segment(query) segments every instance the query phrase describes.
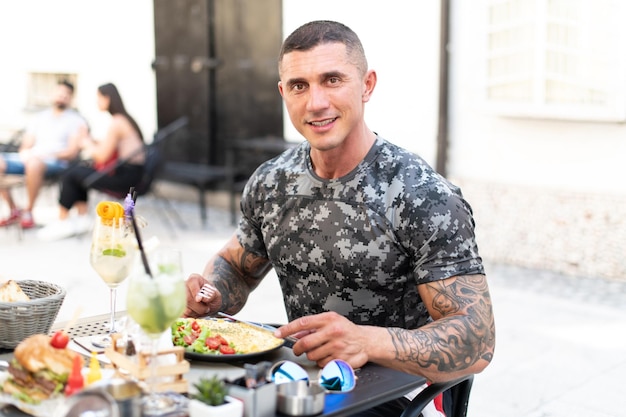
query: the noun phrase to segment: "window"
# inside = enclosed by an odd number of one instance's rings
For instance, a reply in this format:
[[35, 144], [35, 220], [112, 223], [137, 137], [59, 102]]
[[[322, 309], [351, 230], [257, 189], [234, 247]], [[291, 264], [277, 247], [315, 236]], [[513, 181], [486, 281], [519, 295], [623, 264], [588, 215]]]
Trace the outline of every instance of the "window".
[[50, 106], [52, 97], [56, 88], [58, 81], [65, 79], [72, 83], [75, 88], [75, 94], [77, 87], [77, 74], [59, 73], [28, 73], [27, 111], [37, 111]]
[[548, 118], [626, 121], [626, 75], [623, 44], [625, 20], [623, 2], [616, 0], [490, 0], [488, 4], [487, 61], [487, 75], [486, 96], [489, 103], [495, 111], [504, 115]]

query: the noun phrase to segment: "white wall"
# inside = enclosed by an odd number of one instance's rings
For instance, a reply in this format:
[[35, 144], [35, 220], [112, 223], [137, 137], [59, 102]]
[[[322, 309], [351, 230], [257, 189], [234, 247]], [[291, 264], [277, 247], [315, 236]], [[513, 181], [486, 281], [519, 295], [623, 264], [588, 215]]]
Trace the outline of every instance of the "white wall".
[[110, 81], [117, 85], [129, 113], [136, 118], [146, 137], [150, 139], [156, 128], [156, 97], [155, 78], [150, 65], [154, 56], [154, 29], [152, 0], [121, 0], [95, 1], [67, 0], [23, 0], [15, 2], [1, 2], [0, 7], [0, 54], [2, 64], [0, 68], [0, 128], [21, 128], [28, 118], [24, 111], [26, 101], [28, 72], [66, 72], [79, 74], [74, 105], [93, 123], [97, 122], [98, 116], [95, 99], [97, 86]]
[[[345, 24], [355, 31], [363, 43], [370, 68], [375, 69], [378, 75], [378, 83], [372, 99], [366, 105], [366, 119], [369, 127], [390, 141], [419, 154], [433, 164], [436, 148], [438, 96], [438, 66], [440, 1], [420, 1], [418, 8], [413, 0], [304, 0], [283, 0], [283, 37], [287, 36], [300, 25], [312, 20], [335, 20]], [[285, 110], [285, 137], [290, 140], [303, 140], [292, 126]]]
[[[486, 18], [485, 0], [468, 1], [456, 0], [453, 4], [451, 51], [451, 148], [449, 167], [451, 176], [482, 181], [550, 189], [554, 188], [594, 193], [616, 193], [626, 194], [626, 187], [623, 182], [626, 177], [626, 164], [622, 161], [626, 155], [626, 126], [620, 122], [595, 122], [503, 117], [485, 103], [485, 53], [486, 39], [483, 24]], [[614, 54], [626, 54], [623, 48]]]

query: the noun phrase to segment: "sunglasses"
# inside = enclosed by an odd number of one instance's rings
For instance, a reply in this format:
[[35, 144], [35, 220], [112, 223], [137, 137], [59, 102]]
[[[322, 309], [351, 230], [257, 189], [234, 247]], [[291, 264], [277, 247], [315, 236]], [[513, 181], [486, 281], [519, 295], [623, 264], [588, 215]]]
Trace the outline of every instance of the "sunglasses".
[[309, 376], [306, 370], [296, 363], [291, 361], [281, 361], [272, 366], [269, 371], [269, 379], [278, 385], [289, 382], [303, 380], [311, 383], [315, 383], [322, 387], [327, 393], [342, 393], [351, 391], [356, 386], [356, 376], [353, 368], [346, 362], [342, 360], [336, 359], [328, 363], [319, 373], [317, 381], [310, 381]]

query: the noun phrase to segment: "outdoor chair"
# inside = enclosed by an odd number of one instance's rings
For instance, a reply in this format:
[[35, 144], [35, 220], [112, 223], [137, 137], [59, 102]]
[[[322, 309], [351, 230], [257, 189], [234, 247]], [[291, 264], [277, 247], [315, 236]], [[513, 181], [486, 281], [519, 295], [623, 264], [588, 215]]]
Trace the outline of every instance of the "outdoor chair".
[[[153, 184], [159, 173], [163, 168], [165, 161], [163, 150], [166, 142], [188, 125], [188, 117], [181, 117], [173, 122], [159, 130], [155, 134], [152, 143], [145, 145], [127, 158], [119, 159], [114, 163], [104, 169], [93, 173], [86, 178], [82, 183], [89, 189], [99, 179], [113, 171], [118, 167], [125, 163], [137, 154], [145, 152], [144, 172], [141, 181], [135, 186], [134, 190], [137, 196], [142, 196], [152, 191], [154, 195]], [[100, 191], [116, 199], [124, 199], [128, 192], [118, 192], [100, 189]], [[184, 224], [177, 211], [172, 208], [168, 199], [163, 197], [162, 201], [168, 206], [168, 211], [176, 217], [179, 224]]]
[[189, 185], [196, 188], [198, 192], [198, 203], [200, 211], [200, 217], [202, 226], [206, 228], [208, 219], [206, 201], [206, 194], [210, 186], [227, 180], [228, 176], [228, 171], [226, 167], [221, 166], [193, 163], [172, 161], [166, 163], [158, 176], [166, 181]]
[[21, 129], [14, 132], [9, 138], [6, 142], [0, 142], [0, 153], [7, 152], [18, 152], [22, 139], [25, 129]]
[[447, 390], [451, 400], [450, 409], [447, 409], [445, 399], [444, 406], [447, 417], [466, 417], [470, 393], [473, 381], [474, 375], [471, 374], [464, 377], [446, 382], [432, 383], [415, 397], [403, 412], [400, 417], [418, 417], [425, 407], [436, 397]]

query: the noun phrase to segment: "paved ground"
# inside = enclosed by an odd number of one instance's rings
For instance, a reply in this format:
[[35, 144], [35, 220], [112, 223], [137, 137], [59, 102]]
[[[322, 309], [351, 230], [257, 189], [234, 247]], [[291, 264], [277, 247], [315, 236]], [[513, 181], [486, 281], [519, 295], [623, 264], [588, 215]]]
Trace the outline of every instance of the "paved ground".
[[[494, 360], [489, 368], [475, 379], [468, 415], [472, 417], [608, 417], [626, 416], [626, 329], [626, 283], [608, 282], [593, 278], [571, 278], [543, 271], [527, 270], [500, 265], [487, 265], [497, 322], [497, 348]], [[51, 244], [39, 242], [33, 231], [26, 231], [21, 242], [16, 229], [0, 229], [0, 278], [49, 280], [67, 287], [68, 293], [58, 317], [59, 321], [69, 319], [77, 307], [81, 306], [83, 316], [107, 313], [109, 308], [108, 289], [88, 264], [89, 236], [77, 237]], [[192, 202], [172, 201], [177, 212], [187, 223], [188, 228], [168, 227], [170, 216], [163, 202], [151, 196], [139, 201], [137, 211], [150, 221], [144, 232], [144, 237], [157, 236], [164, 245], [180, 248], [184, 255], [184, 267], [187, 273], [202, 271], [205, 260], [225, 241], [232, 231], [228, 212], [215, 205], [209, 206], [209, 225], [205, 228], [200, 227], [198, 207]], [[239, 316], [259, 321], [284, 322], [286, 318], [275, 276], [271, 275], [257, 289]], [[50, 208], [40, 207], [35, 211], [37, 222], [44, 223], [55, 218], [56, 211], [51, 203]], [[126, 287], [123, 283], [119, 290], [118, 309], [124, 309]]]

